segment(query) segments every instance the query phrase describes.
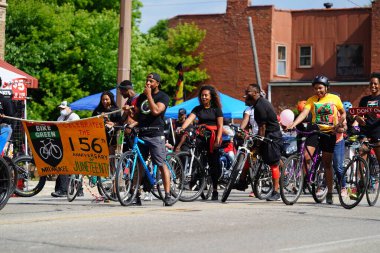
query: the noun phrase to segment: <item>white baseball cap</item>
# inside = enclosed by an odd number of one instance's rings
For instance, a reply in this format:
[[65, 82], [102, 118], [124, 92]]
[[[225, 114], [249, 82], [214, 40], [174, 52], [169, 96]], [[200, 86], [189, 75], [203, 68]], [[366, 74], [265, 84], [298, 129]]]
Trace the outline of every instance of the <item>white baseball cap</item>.
[[58, 108], [63, 109], [67, 108], [69, 106], [67, 101], [62, 101], [58, 107]]

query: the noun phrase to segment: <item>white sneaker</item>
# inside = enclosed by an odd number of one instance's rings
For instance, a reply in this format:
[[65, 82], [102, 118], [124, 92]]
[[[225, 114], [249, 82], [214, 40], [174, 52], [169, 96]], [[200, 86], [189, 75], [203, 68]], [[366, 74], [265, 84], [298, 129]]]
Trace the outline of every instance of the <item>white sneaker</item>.
[[153, 200], [153, 196], [152, 193], [148, 192], [147, 191], [144, 195], [144, 196], [143, 200], [146, 201], [152, 201]]

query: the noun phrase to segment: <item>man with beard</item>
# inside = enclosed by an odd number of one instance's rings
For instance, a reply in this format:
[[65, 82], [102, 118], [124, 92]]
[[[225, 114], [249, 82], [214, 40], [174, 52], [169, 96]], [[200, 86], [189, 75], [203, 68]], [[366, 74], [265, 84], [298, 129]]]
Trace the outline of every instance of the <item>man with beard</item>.
[[282, 135], [279, 123], [277, 119], [277, 116], [271, 103], [260, 95], [261, 91], [260, 86], [256, 84], [250, 84], [245, 91], [246, 104], [251, 106], [254, 110], [253, 116], [258, 126], [258, 135], [263, 136], [272, 140], [272, 142], [262, 142], [258, 148], [264, 162], [269, 165], [272, 171], [272, 177], [274, 189], [270, 197], [267, 198], [268, 201], [275, 201], [280, 200], [279, 187], [279, 182], [280, 174], [279, 165], [281, 157], [281, 151], [283, 143], [282, 139]]
[[[163, 180], [165, 193], [165, 197], [163, 199], [165, 207], [166, 206], [172, 205], [170, 189], [170, 173], [165, 163], [166, 155], [164, 131], [165, 122], [164, 117], [165, 112], [169, 104], [169, 96], [158, 88], [161, 82], [161, 78], [159, 74], [153, 72], [147, 75], [145, 88], [142, 94], [138, 97], [135, 109], [136, 114], [135, 117], [138, 123], [139, 129], [139, 138], [143, 140], [145, 144], [138, 146], [145, 159], [149, 153], [150, 153], [153, 164], [157, 165], [161, 173]], [[141, 205], [140, 196], [136, 196], [136, 205]]]

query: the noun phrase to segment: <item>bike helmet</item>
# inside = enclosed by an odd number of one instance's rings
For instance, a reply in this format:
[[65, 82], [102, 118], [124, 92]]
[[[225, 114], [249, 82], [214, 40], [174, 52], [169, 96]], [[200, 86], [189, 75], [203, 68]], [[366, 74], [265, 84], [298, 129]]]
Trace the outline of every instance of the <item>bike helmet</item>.
[[344, 101], [343, 104], [343, 106], [346, 112], [351, 108], [353, 107], [351, 103], [352, 102], [346, 101]]
[[314, 86], [316, 84], [321, 84], [325, 86], [325, 87], [329, 87], [329, 82], [328, 78], [322, 75], [319, 75], [315, 77], [312, 82], [312, 86]]

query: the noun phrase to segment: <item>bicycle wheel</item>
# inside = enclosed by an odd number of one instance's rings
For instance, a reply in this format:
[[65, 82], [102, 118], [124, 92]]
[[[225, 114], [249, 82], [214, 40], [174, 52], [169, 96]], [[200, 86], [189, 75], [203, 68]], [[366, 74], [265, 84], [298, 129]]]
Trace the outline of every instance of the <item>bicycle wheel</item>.
[[11, 181], [11, 177], [9, 168], [7, 164], [1, 156], [0, 158], [0, 210], [5, 206], [8, 201], [10, 195]]
[[286, 205], [292, 205], [296, 203], [301, 194], [303, 189], [304, 175], [302, 166], [302, 162], [300, 162], [300, 155], [292, 155], [286, 159], [284, 165], [281, 169], [280, 182], [280, 192], [282, 200]]
[[221, 202], [225, 202], [230, 194], [230, 193], [236, 182], [236, 180], [239, 174], [243, 168], [246, 160], [246, 154], [244, 153], [239, 153], [236, 158], [232, 166], [232, 169], [229, 180], [224, 190], [222, 195]]
[[179, 200], [184, 202], [188, 202], [196, 200], [201, 194], [206, 186], [206, 181], [205, 172], [201, 164], [200, 160], [196, 157], [192, 156], [190, 152], [181, 152], [176, 154], [182, 163], [183, 165], [185, 178], [184, 183], [184, 188], [182, 192], [181, 196]]
[[256, 197], [261, 200], [268, 198], [271, 194], [273, 190], [273, 186], [272, 175], [270, 167], [262, 162], [263, 161], [258, 161], [260, 162], [260, 166], [255, 179], [254, 180], [254, 186], [253, 191]]
[[[140, 177], [139, 172], [139, 161], [136, 154], [130, 151], [129, 151], [122, 154], [119, 161], [116, 171], [115, 183], [116, 195], [121, 205], [126, 206], [131, 205], [133, 201], [136, 196], [139, 189], [139, 181]], [[133, 163], [136, 159], [136, 164]]]
[[[170, 193], [171, 197], [169, 201], [165, 199], [164, 191], [164, 187], [163, 183], [159, 184], [157, 184], [157, 188], [160, 195], [162, 199], [166, 205], [170, 206], [174, 204], [178, 201], [181, 196], [183, 190], [185, 178], [185, 175], [183, 171], [183, 166], [181, 161], [178, 156], [174, 153], [168, 153], [165, 161], [170, 173]], [[162, 178], [160, 174], [161, 174], [160, 170], [157, 170], [157, 178], [160, 179]]]
[[320, 159], [319, 158], [316, 164], [315, 164], [313, 176], [312, 181], [312, 194], [313, 198], [316, 203], [322, 203], [325, 199], [328, 191], [328, 187], [327, 186], [325, 172], [324, 168]]
[[69, 202], [72, 202], [77, 196], [79, 191], [82, 189], [83, 185], [83, 176], [81, 175], [74, 175], [74, 174], [70, 176], [69, 182], [67, 188], [67, 198]]
[[17, 182], [18, 174], [17, 170], [12, 161], [12, 159], [6, 156], [3, 156], [4, 161], [7, 163], [9, 169], [11, 182], [10, 187], [10, 194], [11, 196], [14, 192], [16, 187]]
[[379, 187], [380, 174], [379, 165], [376, 156], [372, 155], [369, 157], [369, 161], [368, 165], [369, 169], [369, 174], [367, 187], [366, 196], [367, 201], [370, 206], [374, 206], [378, 200], [380, 188]]
[[43, 188], [46, 182], [46, 176], [39, 176], [37, 168], [35, 164], [32, 156], [25, 155], [19, 156], [12, 159], [14, 165], [17, 171], [17, 175], [16, 186], [14, 193], [18, 196], [23, 197], [30, 197], [34, 196], [40, 192]]
[[110, 200], [115, 201], [119, 200], [118, 199], [116, 195], [115, 184], [115, 176], [118, 159], [114, 156], [116, 155], [110, 155], [109, 158], [110, 169], [109, 170], [109, 176], [107, 177], [98, 177], [98, 189], [101, 194], [102, 192], [104, 196]]
[[[354, 156], [347, 166], [344, 168], [343, 175], [342, 179], [339, 186], [339, 200], [341, 204], [344, 208], [349, 209], [353, 208], [358, 205], [364, 196], [367, 179], [366, 171], [368, 171], [368, 166], [365, 160], [358, 156]], [[343, 188], [346, 191], [342, 191]]]

